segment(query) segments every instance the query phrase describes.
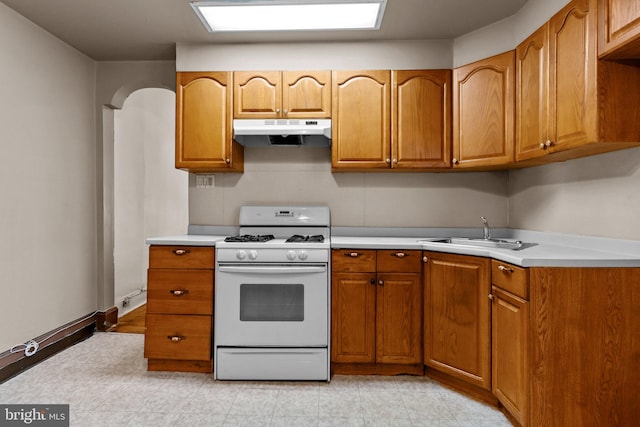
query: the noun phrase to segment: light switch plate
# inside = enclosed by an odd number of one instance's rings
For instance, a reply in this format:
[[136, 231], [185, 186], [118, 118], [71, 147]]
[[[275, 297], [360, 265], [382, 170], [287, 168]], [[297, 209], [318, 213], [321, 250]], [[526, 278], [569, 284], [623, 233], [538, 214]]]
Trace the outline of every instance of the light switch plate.
[[209, 175], [197, 174], [196, 177], [196, 188], [205, 188], [214, 187], [215, 185], [215, 175]]

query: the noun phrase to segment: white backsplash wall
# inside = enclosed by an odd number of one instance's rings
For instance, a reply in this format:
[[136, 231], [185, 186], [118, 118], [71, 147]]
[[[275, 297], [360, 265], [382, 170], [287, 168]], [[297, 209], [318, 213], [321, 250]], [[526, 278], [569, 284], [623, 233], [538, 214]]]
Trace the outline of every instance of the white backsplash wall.
[[271, 148], [245, 148], [245, 172], [241, 174], [216, 174], [214, 188], [195, 188], [195, 175], [191, 175], [189, 187], [190, 224], [221, 225], [237, 225], [240, 206], [250, 204], [278, 204], [325, 205], [330, 206], [333, 226], [422, 227], [480, 227], [480, 216], [487, 216], [492, 227], [506, 227], [508, 206], [506, 172], [458, 173], [332, 173], [330, 148], [271, 147]]
[[640, 148], [633, 148], [605, 154], [527, 169], [509, 171], [509, 223], [512, 228], [637, 240], [640, 240]]

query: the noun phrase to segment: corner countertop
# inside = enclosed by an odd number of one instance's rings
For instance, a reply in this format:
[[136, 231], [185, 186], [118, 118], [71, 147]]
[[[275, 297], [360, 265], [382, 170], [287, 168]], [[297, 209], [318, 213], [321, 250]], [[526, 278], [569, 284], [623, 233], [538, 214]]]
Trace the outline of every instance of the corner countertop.
[[[493, 229], [494, 237], [520, 240], [534, 245], [515, 250], [469, 246], [428, 241], [428, 239], [454, 236], [459, 237], [478, 237], [478, 229], [409, 228], [346, 227], [332, 227], [331, 248], [374, 249], [391, 249], [420, 250], [486, 257], [499, 260], [523, 267], [640, 267], [640, 241], [636, 241], [511, 229]], [[190, 234], [162, 237], [154, 237], [146, 239], [146, 244], [155, 245], [214, 246], [217, 242], [234, 233], [234, 229], [227, 227], [189, 226]]]

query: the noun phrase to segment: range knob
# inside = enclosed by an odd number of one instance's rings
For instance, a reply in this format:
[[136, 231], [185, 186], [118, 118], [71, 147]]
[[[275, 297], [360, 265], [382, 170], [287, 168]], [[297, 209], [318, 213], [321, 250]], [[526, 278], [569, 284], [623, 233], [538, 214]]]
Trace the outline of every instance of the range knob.
[[298, 257], [299, 259], [304, 261], [305, 260], [308, 258], [308, 254], [307, 251], [303, 250], [302, 250], [298, 252]]
[[286, 256], [288, 259], [292, 261], [295, 260], [296, 256], [296, 252], [293, 250], [289, 250], [288, 252], [287, 250]]
[[256, 260], [257, 256], [258, 256], [258, 252], [255, 250], [250, 250], [248, 254], [248, 256], [250, 260]]
[[240, 260], [242, 260], [246, 258], [247, 254], [245, 250], [238, 250], [236, 253], [236, 257]]

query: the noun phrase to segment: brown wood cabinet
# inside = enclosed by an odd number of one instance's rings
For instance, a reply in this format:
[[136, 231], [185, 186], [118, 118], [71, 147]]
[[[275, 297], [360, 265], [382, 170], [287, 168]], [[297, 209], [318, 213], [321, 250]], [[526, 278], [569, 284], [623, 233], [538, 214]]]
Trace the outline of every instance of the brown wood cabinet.
[[511, 416], [523, 427], [528, 426], [529, 384], [529, 300], [529, 289], [528, 270], [496, 260], [492, 260], [492, 290], [491, 295], [492, 309], [492, 390], [494, 394]]
[[598, 53], [601, 58], [614, 59], [640, 59], [640, 2], [633, 0], [598, 0]]
[[424, 363], [429, 367], [470, 384], [486, 390], [491, 390], [491, 306], [489, 296], [491, 292], [490, 259], [470, 256], [424, 251]]
[[332, 368], [335, 373], [353, 373], [422, 374], [422, 341], [421, 270], [420, 251], [405, 251], [333, 249], [332, 257]]
[[281, 118], [285, 119], [312, 118], [318, 119], [331, 117], [331, 71], [326, 70], [322, 71], [266, 71], [262, 72], [250, 71], [241, 71], [234, 72], [234, 118], [242, 119]]
[[454, 168], [477, 168], [481, 169], [506, 167], [514, 162], [515, 76], [514, 51], [509, 51], [504, 53], [457, 68], [453, 70], [453, 157], [452, 162]]
[[332, 71], [333, 96], [332, 115], [332, 168], [337, 171], [342, 170], [388, 169], [390, 164], [390, 134], [391, 76], [389, 70], [379, 70], [375, 71]]
[[152, 245], [149, 250], [148, 289], [144, 355], [148, 360], [148, 370], [188, 371], [193, 372], [212, 372], [212, 348], [214, 281], [214, 247], [185, 247]]
[[410, 170], [426, 170], [450, 167], [451, 135], [451, 70], [409, 70], [393, 71], [379, 70], [375, 71], [333, 71], [333, 115], [332, 166], [334, 170], [352, 170], [356, 171], [401, 169]]
[[637, 145], [640, 140], [640, 121], [636, 120], [640, 112], [640, 67], [618, 63], [597, 60], [596, 39], [595, 0], [573, 0], [531, 36], [517, 47], [517, 149], [516, 158], [521, 166], [565, 160], [577, 157], [605, 152]]
[[228, 72], [177, 72], [176, 77], [176, 140], [175, 167], [196, 173], [219, 172], [242, 172], [244, 166], [243, 147], [233, 140], [232, 119], [232, 74]]
[[391, 168], [413, 170], [417, 169], [446, 168], [451, 167], [451, 70], [394, 70], [390, 73], [392, 78], [391, 131]]
[[584, 427], [637, 425], [640, 414], [640, 372], [638, 368], [640, 317], [640, 268], [535, 268], [530, 269], [530, 383], [530, 426], [579, 426]]

